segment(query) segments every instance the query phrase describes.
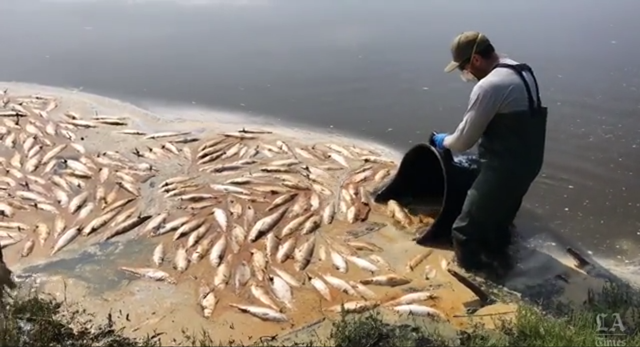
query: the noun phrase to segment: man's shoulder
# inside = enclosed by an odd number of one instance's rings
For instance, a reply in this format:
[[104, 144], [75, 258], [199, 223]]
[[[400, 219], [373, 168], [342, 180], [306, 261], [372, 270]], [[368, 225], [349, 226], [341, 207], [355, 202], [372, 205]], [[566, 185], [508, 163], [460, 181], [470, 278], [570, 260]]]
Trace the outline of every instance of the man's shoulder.
[[[504, 68], [495, 68], [484, 78], [475, 85], [474, 90], [477, 92], [501, 93], [506, 92], [513, 86], [521, 83], [518, 75], [510, 69]], [[512, 65], [519, 64], [515, 61], [507, 58], [501, 58], [500, 63]]]

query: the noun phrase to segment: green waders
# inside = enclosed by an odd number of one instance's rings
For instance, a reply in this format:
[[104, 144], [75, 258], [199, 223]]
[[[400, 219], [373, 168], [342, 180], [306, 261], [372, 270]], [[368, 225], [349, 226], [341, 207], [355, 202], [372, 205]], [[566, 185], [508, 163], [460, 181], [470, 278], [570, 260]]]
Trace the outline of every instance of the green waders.
[[547, 108], [542, 106], [539, 91], [534, 101], [531, 87], [525, 78], [523, 71], [532, 74], [537, 90], [538, 84], [531, 68], [525, 64], [510, 65], [506, 64], [498, 64], [495, 68], [507, 68], [516, 72], [525, 85], [528, 96], [529, 110], [495, 115], [483, 134], [478, 147], [480, 163], [480, 173], [467, 194], [461, 213], [453, 225], [452, 234], [455, 253], [459, 265], [469, 271], [493, 271], [492, 275], [500, 277], [511, 269], [509, 249], [511, 242], [511, 225], [531, 184], [540, 172], [544, 157], [547, 115]]

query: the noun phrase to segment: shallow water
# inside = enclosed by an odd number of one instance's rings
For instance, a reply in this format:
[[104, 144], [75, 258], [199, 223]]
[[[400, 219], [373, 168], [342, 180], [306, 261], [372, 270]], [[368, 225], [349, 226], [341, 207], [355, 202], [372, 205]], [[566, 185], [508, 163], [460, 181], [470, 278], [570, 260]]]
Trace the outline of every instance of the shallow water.
[[638, 132], [633, 117], [638, 112], [640, 76], [636, 63], [635, 15], [640, 5], [632, 0], [609, 3], [598, 1], [543, 1], [520, 3], [493, 1], [490, 6], [464, 2], [454, 4], [443, 1], [293, 1], [289, 0], [203, 1], [55, 1], [15, 0], [1, 2], [2, 19], [0, 39], [6, 45], [0, 57], [0, 79], [80, 88], [149, 106], [169, 117], [215, 117], [221, 113], [203, 111], [209, 108], [264, 116], [271, 121], [304, 124], [315, 127], [350, 132], [382, 142], [402, 150], [426, 139], [431, 130], [453, 130], [462, 115], [470, 86], [441, 71], [448, 60], [448, 42], [459, 31], [474, 29], [485, 31], [503, 53], [533, 66], [540, 80], [544, 100], [551, 109], [545, 170], [528, 197], [524, 223], [537, 228], [552, 229], [596, 252], [622, 256], [635, 253], [640, 224], [637, 218], [640, 162]]

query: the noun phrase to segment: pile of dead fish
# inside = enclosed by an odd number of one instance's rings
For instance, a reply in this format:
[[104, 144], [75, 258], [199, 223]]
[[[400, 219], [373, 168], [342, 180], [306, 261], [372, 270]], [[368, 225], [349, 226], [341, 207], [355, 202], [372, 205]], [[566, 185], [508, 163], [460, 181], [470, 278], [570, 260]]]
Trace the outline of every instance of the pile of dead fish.
[[[434, 298], [430, 293], [416, 293], [385, 303], [379, 302], [375, 293], [368, 286], [396, 287], [408, 284], [412, 280], [396, 273], [377, 252], [382, 251], [378, 245], [360, 241], [346, 241], [331, 233], [332, 227], [366, 222], [372, 206], [368, 191], [390, 175], [396, 163], [363, 148], [333, 144], [295, 146], [281, 140], [270, 141], [266, 131], [242, 130], [202, 139], [187, 132], [148, 133], [133, 129], [113, 130], [119, 136], [138, 136], [147, 149], [131, 148], [129, 152], [101, 151], [92, 154], [81, 143], [79, 134], [100, 127], [125, 127], [130, 123], [126, 117], [96, 115], [86, 116], [59, 109], [57, 99], [41, 95], [10, 97], [6, 90], [3, 94], [0, 131], [0, 164], [4, 170], [0, 178], [0, 245], [21, 247], [21, 255], [25, 257], [41, 249], [52, 255], [82, 237], [101, 242], [126, 234], [159, 240], [149, 260], [154, 266], [121, 268], [129, 273], [155, 280], [173, 283], [193, 266], [212, 273], [202, 285], [198, 301], [207, 317], [215, 312], [221, 290], [240, 294], [246, 289], [260, 305], [227, 302], [231, 306], [264, 320], [288, 321], [287, 310], [296, 310], [295, 289], [307, 285], [329, 304], [327, 310], [361, 312], [383, 305], [400, 312], [431, 315], [437, 312], [416, 302]], [[149, 195], [166, 202], [166, 211], [150, 214], [141, 202], [142, 186], [159, 175], [158, 162], [182, 159], [187, 163], [183, 175], [162, 180]], [[408, 226], [412, 220], [396, 202], [390, 202], [387, 213], [401, 225]], [[354, 267], [360, 272], [358, 281], [340, 278]], [[425, 276], [434, 276], [433, 270], [425, 269]], [[364, 251], [371, 254], [367, 257], [360, 255]]]

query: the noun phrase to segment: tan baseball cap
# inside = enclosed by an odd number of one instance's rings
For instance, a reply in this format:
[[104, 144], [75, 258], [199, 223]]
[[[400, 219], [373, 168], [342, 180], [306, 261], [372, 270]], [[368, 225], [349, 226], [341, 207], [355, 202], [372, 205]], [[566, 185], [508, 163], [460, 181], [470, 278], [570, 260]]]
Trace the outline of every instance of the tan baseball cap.
[[473, 54], [491, 44], [490, 40], [482, 33], [474, 31], [469, 31], [462, 33], [455, 38], [451, 46], [452, 61], [445, 67], [444, 71], [447, 73], [454, 71], [462, 63], [471, 58]]

